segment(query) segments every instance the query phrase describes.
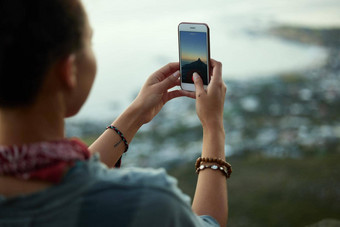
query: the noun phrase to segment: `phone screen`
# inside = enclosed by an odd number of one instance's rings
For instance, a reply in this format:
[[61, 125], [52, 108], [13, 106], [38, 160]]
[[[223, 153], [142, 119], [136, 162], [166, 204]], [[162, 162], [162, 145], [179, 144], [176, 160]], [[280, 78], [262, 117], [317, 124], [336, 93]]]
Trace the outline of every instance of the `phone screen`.
[[208, 85], [208, 69], [207, 64], [208, 58], [207, 37], [207, 33], [203, 32], [180, 31], [180, 38], [179, 36], [180, 44], [180, 55], [182, 78], [182, 83], [189, 83], [193, 84], [193, 73], [196, 72], [201, 76], [204, 85]]

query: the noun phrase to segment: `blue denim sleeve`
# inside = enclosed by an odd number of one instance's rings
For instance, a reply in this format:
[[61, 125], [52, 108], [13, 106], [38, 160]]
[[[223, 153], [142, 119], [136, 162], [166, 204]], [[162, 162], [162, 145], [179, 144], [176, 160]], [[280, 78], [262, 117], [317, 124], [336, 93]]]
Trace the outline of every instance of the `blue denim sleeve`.
[[207, 215], [203, 215], [198, 217], [205, 223], [205, 226], [220, 226], [218, 222], [212, 217]]
[[130, 224], [133, 226], [153, 226], [176, 227], [214, 227], [220, 225], [212, 217], [208, 216], [197, 216], [192, 210], [190, 205], [189, 205], [179, 197], [169, 191], [163, 190], [145, 189], [140, 194], [140, 199], [138, 203], [138, 207], [135, 211], [133, 216], [133, 220]]

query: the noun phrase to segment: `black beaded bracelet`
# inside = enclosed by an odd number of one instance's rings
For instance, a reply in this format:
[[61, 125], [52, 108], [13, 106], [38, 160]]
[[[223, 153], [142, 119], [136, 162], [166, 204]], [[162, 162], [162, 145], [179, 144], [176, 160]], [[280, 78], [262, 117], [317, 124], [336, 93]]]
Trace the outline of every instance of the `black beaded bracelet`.
[[126, 139], [121, 131], [114, 126], [112, 125], [109, 126], [105, 128], [107, 129], [111, 129], [115, 131], [121, 138], [124, 143], [126, 148], [125, 149], [124, 153], [126, 153], [128, 151], [129, 145]]

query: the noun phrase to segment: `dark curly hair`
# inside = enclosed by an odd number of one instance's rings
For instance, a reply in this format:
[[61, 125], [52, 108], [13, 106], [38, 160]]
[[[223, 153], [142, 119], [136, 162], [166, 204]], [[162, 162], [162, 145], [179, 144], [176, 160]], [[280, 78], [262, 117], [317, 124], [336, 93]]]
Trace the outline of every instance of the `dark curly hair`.
[[0, 108], [12, 108], [29, 105], [33, 103], [41, 87], [44, 80], [44, 76], [51, 65], [60, 58], [69, 54], [82, 48], [85, 23], [85, 12], [79, 0], [0, 0]]

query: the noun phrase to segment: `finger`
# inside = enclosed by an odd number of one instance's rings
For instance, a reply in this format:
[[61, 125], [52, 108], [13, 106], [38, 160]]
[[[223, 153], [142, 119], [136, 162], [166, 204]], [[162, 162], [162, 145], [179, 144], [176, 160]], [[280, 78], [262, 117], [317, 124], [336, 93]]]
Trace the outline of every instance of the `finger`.
[[195, 99], [195, 93], [193, 92], [191, 92], [183, 90], [176, 90], [172, 91], [168, 93], [167, 94], [164, 101], [165, 101], [165, 103], [175, 98], [179, 97], [183, 97], [183, 96]]
[[218, 82], [222, 81], [222, 63], [212, 59], [210, 61], [211, 65], [213, 68], [213, 70], [211, 80], [212, 83]]
[[175, 83], [171, 85], [172, 86], [167, 88], [170, 89], [176, 86], [180, 86], [181, 85], [181, 81], [179, 77]]
[[200, 97], [204, 92], [205, 94], [205, 92], [202, 79], [201, 78], [198, 73], [195, 72], [193, 75], [195, 87], [196, 93], [196, 98]]
[[156, 77], [158, 80], [160, 82], [167, 78], [168, 77], [178, 70], [179, 70], [179, 62], [171, 62], [173, 63], [168, 63], [168, 64], [164, 66], [153, 74], [152, 76]]
[[156, 85], [154, 86], [160, 86], [158, 87], [162, 90], [166, 90], [165, 91], [177, 85], [178, 84], [179, 76], [180, 78], [180, 73], [181, 72], [177, 71], [174, 73], [170, 76], [169, 76], [165, 79]]

